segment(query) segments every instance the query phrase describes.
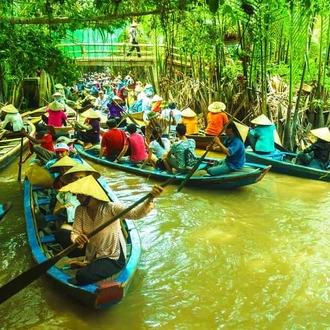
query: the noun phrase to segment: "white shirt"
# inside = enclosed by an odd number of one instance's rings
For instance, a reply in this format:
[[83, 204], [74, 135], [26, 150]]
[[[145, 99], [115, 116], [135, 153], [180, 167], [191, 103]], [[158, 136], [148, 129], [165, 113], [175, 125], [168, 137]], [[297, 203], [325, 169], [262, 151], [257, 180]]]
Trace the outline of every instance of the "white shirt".
[[23, 121], [19, 113], [11, 114], [12, 113], [7, 113], [3, 122], [2, 123], [1, 127], [3, 130], [8, 123], [12, 123], [14, 132], [19, 132], [23, 127]]

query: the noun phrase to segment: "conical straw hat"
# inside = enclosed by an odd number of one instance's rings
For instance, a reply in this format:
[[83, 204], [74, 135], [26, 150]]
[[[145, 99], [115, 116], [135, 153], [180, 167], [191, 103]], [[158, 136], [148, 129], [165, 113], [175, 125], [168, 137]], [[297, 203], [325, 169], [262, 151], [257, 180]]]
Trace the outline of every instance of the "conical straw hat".
[[64, 110], [64, 105], [61, 103], [57, 101], [53, 101], [55, 102], [51, 102], [48, 107], [49, 109], [53, 111], [57, 111]]
[[7, 113], [9, 113], [13, 114], [18, 113], [18, 111], [12, 104], [8, 104], [10, 105], [7, 105], [1, 108], [1, 110]]
[[273, 124], [268, 117], [263, 114], [257, 117], [252, 120], [251, 119], [251, 123], [257, 125], [261, 125], [266, 126], [271, 125]]
[[68, 156], [65, 156], [63, 157], [50, 166], [50, 172], [58, 172], [60, 171], [60, 167], [70, 167], [70, 168], [78, 164], [77, 163], [77, 162], [73, 160], [73, 159]]
[[65, 173], [61, 178], [62, 181], [67, 184], [71, 182], [72, 180], [72, 174], [78, 172], [86, 172], [86, 175], [91, 175], [96, 179], [98, 179], [100, 177], [100, 173], [98, 172], [90, 166], [88, 166], [84, 164], [77, 164], [74, 166]]
[[318, 138], [324, 141], [329, 142], [330, 142], [330, 132], [328, 127], [322, 127], [324, 128], [320, 128], [312, 130], [311, 129], [311, 133]]
[[101, 201], [108, 202], [109, 200], [108, 196], [100, 185], [92, 175], [90, 175], [68, 184], [60, 189], [60, 191], [66, 192], [70, 192], [73, 194], [79, 194], [87, 196], [90, 196], [96, 199]]
[[235, 124], [235, 125], [243, 142], [245, 142], [246, 138], [248, 134], [249, 130], [248, 126], [241, 124], [235, 121], [232, 122]]
[[184, 117], [190, 117], [192, 118], [197, 116], [197, 115], [191, 108], [187, 108], [181, 111], [181, 116]]
[[222, 102], [214, 102], [208, 106], [208, 110], [213, 113], [218, 113], [224, 111], [226, 109], [226, 105]]
[[100, 117], [93, 109], [89, 109], [85, 111], [80, 115], [84, 117], [93, 119], [100, 118]]

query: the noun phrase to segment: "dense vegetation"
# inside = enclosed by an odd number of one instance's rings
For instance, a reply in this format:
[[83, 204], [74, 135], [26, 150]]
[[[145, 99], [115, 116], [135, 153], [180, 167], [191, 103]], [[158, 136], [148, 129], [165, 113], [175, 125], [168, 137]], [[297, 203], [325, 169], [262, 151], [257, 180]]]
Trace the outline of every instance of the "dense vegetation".
[[83, 28], [110, 30], [126, 25], [134, 19], [139, 21], [150, 40], [166, 43], [168, 59], [173, 52], [182, 54], [191, 65], [179, 71], [168, 61], [159, 65], [160, 83], [160, 93], [168, 98], [174, 98], [182, 106], [190, 105], [200, 112], [206, 111], [207, 104], [215, 100], [221, 100], [226, 103], [228, 112], [233, 112], [237, 107], [241, 108], [238, 117], [247, 124], [251, 117], [262, 112], [272, 117], [286, 146], [292, 150], [301, 137], [308, 133], [309, 128], [330, 125], [328, 96], [330, 85], [329, 74], [330, 14], [330, 4], [328, 0], [279, 0], [275, 2], [267, 0], [151, 0], [145, 1], [114, 0], [106, 2], [102, 0], [73, 0], [23, 1], [2, 0], [0, 4], [1, 19], [0, 50], [0, 101], [19, 102], [20, 96], [19, 85], [25, 77], [35, 75], [37, 69], [45, 70], [55, 81], [73, 83], [81, 73], [72, 60], [59, 51], [56, 46], [65, 38], [68, 31]]

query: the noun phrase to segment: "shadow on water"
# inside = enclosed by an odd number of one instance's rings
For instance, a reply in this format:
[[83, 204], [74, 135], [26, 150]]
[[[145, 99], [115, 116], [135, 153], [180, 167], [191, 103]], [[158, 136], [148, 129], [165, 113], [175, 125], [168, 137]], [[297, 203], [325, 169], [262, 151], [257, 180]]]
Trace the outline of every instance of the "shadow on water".
[[[329, 184], [269, 173], [260, 183], [232, 191], [210, 191], [186, 187], [178, 194], [174, 185], [167, 187], [164, 193], [156, 202], [156, 209], [143, 219], [137, 222], [143, 249], [138, 271], [127, 296], [122, 303], [101, 311], [92, 311], [59, 292], [55, 284], [43, 277], [13, 297], [1, 306], [2, 329], [103, 329], [314, 329], [326, 329], [330, 327], [329, 312], [329, 255], [330, 251], [329, 228], [330, 195]], [[1, 196], [12, 197], [15, 204], [7, 217], [0, 223], [1, 265], [0, 280], [3, 284], [33, 264], [26, 240], [22, 198], [20, 184], [16, 182], [16, 175], [14, 169], [1, 189]], [[94, 165], [106, 177], [109, 184], [124, 204], [130, 205], [149, 191], [153, 181]]]

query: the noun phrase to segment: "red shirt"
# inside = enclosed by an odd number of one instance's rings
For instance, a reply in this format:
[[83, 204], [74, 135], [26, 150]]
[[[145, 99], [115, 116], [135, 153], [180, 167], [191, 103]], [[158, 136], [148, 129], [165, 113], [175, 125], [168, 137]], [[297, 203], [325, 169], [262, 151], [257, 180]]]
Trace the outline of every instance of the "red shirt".
[[101, 147], [106, 148], [104, 156], [106, 157], [111, 153], [116, 151], [120, 152], [123, 149], [124, 143], [127, 137], [125, 132], [122, 130], [115, 128], [113, 128], [103, 134], [101, 142]]

